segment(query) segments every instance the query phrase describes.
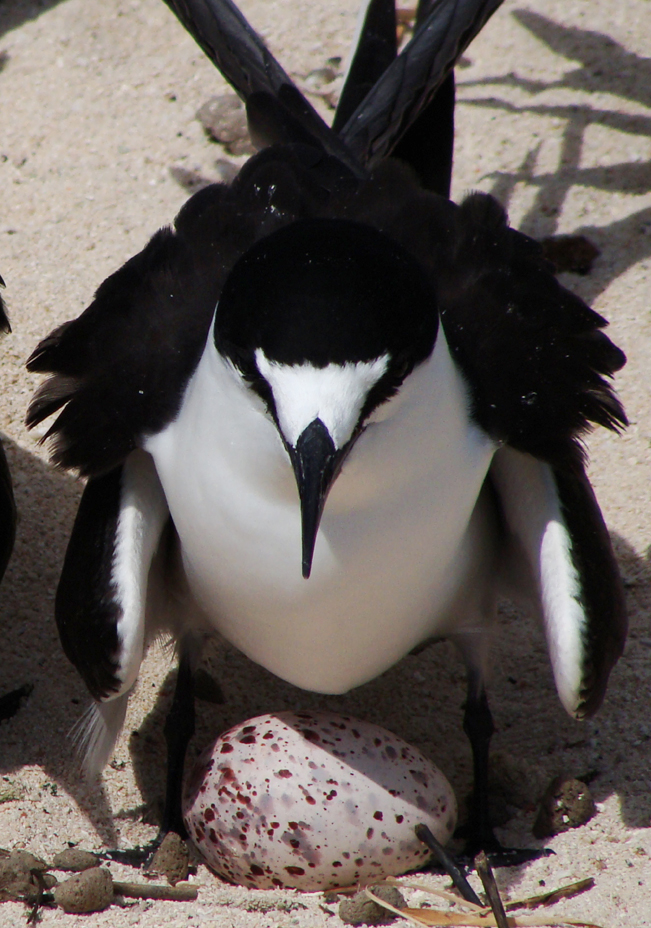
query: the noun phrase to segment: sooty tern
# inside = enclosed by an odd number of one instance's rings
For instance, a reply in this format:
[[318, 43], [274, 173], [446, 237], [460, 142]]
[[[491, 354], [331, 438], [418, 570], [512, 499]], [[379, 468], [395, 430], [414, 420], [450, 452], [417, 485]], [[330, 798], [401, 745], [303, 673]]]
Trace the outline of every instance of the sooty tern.
[[[448, 200], [454, 94], [450, 68], [500, 1], [459, 0], [421, 5], [420, 27], [400, 55], [363, 56], [377, 1], [370, 8], [333, 130], [322, 121], [229, 0], [168, 0], [171, 6], [246, 102], [252, 136], [260, 148], [230, 185], [215, 184], [193, 195], [169, 227], [101, 285], [89, 309], [42, 341], [28, 362], [29, 369], [49, 374], [27, 412], [30, 427], [59, 412], [48, 433], [54, 463], [88, 477], [69, 545], [55, 603], [62, 645], [95, 699], [86, 730], [87, 766], [100, 771], [112, 752], [148, 641], [164, 630], [177, 640], [180, 657], [175, 701], [166, 731], [170, 756], [164, 828], [181, 830], [180, 791], [184, 752], [193, 730], [192, 670], [205, 635], [217, 630], [256, 662], [301, 688], [339, 694], [370, 680], [433, 636], [456, 641], [469, 668], [465, 726], [473, 748], [475, 777], [474, 838], [479, 847], [497, 846], [487, 816], [487, 761], [492, 722], [483, 684], [497, 601], [515, 577], [543, 620], [559, 697], [571, 716], [588, 717], [602, 701], [609, 674], [623, 647], [626, 625], [621, 583], [606, 527], [585, 473], [581, 437], [593, 423], [617, 430], [627, 420], [608, 380], [626, 360], [602, 331], [607, 322], [557, 282], [537, 243], [508, 227], [503, 209], [489, 195], [471, 194], [458, 206]], [[438, 137], [448, 154], [434, 172], [421, 160], [423, 150], [435, 151]]]

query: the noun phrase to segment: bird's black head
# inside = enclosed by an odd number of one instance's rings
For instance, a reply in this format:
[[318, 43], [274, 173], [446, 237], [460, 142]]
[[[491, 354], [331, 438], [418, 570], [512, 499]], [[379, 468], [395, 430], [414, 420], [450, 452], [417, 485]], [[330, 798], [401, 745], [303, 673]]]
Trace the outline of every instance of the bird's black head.
[[217, 350], [234, 365], [251, 389], [263, 399], [278, 428], [294, 468], [300, 496], [303, 528], [303, 574], [309, 576], [317, 531], [326, 496], [344, 458], [373, 410], [395, 393], [413, 368], [432, 354], [438, 328], [438, 314], [434, 287], [418, 261], [381, 232], [366, 225], [338, 219], [299, 220], [260, 240], [238, 260], [225, 283], [217, 310], [214, 334]]

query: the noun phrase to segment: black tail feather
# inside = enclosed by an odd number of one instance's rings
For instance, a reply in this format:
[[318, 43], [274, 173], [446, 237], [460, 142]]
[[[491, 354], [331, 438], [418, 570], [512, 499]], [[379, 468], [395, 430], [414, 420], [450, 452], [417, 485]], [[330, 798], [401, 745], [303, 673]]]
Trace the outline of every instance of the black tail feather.
[[395, 0], [369, 0], [358, 40], [336, 110], [332, 125], [333, 130], [339, 133], [385, 71], [397, 56], [397, 40]]
[[[403, 51], [386, 66], [396, 36], [390, 39], [387, 26], [390, 16], [388, 0], [371, 0], [367, 16], [368, 34], [363, 31], [360, 43], [360, 71], [344, 94], [342, 114], [350, 110], [365, 81], [375, 78], [375, 82], [341, 128], [339, 134], [327, 125], [295, 85], [231, 0], [164, 0], [245, 102], [258, 93], [266, 94], [257, 101], [275, 99], [281, 106], [264, 121], [257, 110], [251, 132], [268, 145], [268, 132], [277, 140], [289, 141], [287, 134], [297, 131], [301, 138], [292, 137], [291, 141], [304, 141], [306, 133], [328, 153], [338, 158], [358, 176], [363, 176], [363, 167], [371, 168], [391, 154], [411, 126], [422, 116], [423, 123], [418, 131], [423, 133], [425, 122], [440, 116], [437, 107], [443, 105], [450, 120], [451, 82], [432, 111], [427, 109], [448, 77], [457, 59], [503, 0], [422, 0], [418, 17], [424, 21]], [[442, 136], [435, 130], [427, 135], [441, 140], [442, 162], [449, 165], [451, 158], [447, 129]], [[379, 41], [383, 52], [377, 65], [362, 64], [375, 40]], [[445, 170], [441, 181], [437, 167], [435, 177], [429, 180], [433, 189], [446, 187]], [[417, 142], [406, 142], [404, 160], [414, 160], [413, 150]], [[337, 115], [336, 126], [342, 125], [344, 115]]]
[[370, 169], [391, 154], [402, 137], [428, 106], [453, 68], [456, 61], [499, 6], [503, 0], [439, 0], [428, 5], [429, 14], [406, 47], [384, 73], [341, 130], [341, 136], [355, 157]]

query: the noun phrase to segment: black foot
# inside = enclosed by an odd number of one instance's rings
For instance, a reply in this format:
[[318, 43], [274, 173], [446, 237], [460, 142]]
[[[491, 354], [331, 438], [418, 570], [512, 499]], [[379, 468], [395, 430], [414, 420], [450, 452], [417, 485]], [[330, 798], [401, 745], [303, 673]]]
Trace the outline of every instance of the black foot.
[[473, 869], [475, 858], [481, 851], [485, 852], [491, 867], [496, 868], [515, 866], [555, 854], [552, 850], [547, 848], [504, 848], [490, 828], [483, 827], [479, 828], [473, 823], [467, 823], [456, 830], [454, 837], [467, 839], [462, 852], [458, 856], [459, 862], [469, 869]]
[[[492, 868], [512, 867], [517, 866], [545, 857], [552, 856], [555, 852], [548, 848], [506, 848], [499, 845], [499, 847], [484, 851]], [[480, 850], [468, 845], [458, 859], [470, 868], [474, 867], [475, 858]]]
[[161, 839], [158, 837], [146, 845], [133, 847], [128, 849], [118, 849], [106, 851], [98, 855], [102, 859], [111, 860], [139, 869], [145, 867], [150, 861], [158, 849]]

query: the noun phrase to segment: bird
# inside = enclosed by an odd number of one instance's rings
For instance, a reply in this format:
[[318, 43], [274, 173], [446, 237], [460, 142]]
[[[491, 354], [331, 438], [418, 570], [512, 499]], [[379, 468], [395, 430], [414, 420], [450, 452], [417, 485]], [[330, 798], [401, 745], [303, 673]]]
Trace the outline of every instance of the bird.
[[[167, 723], [168, 766], [163, 830], [184, 834], [181, 799], [184, 756], [194, 729], [193, 675], [205, 641], [215, 631], [272, 673], [306, 690], [341, 694], [372, 679], [428, 641], [447, 637], [457, 645], [468, 669], [464, 725], [473, 753], [474, 787], [468, 838], [471, 847], [500, 851], [487, 809], [489, 743], [494, 728], [485, 687], [498, 600], [505, 594], [532, 604], [544, 627], [558, 695], [568, 714], [581, 719], [597, 711], [626, 639], [624, 591], [607, 529], [586, 472], [585, 435], [595, 424], [618, 432], [627, 421], [610, 380], [626, 359], [605, 333], [606, 320], [558, 282], [538, 243], [510, 227], [504, 210], [489, 194], [471, 193], [458, 205], [449, 199], [455, 61], [500, 1], [464, 0], [421, 4], [415, 36], [399, 55], [387, 38], [385, 56], [367, 52], [396, 14], [388, 0], [371, 0], [332, 129], [318, 115], [230, 0], [167, 0], [170, 6], [246, 102], [251, 137], [259, 148], [230, 184], [214, 184], [195, 193], [144, 249], [102, 283], [87, 310], [40, 341], [27, 368], [46, 375], [26, 413], [29, 428], [57, 414], [46, 435], [53, 463], [87, 478], [57, 586], [55, 613], [62, 646], [94, 697], [82, 738], [89, 771], [100, 771], [112, 753], [148, 642], [165, 631], [175, 640], [179, 658], [176, 690]], [[441, 138], [444, 152], [433, 171], [421, 158]]]

